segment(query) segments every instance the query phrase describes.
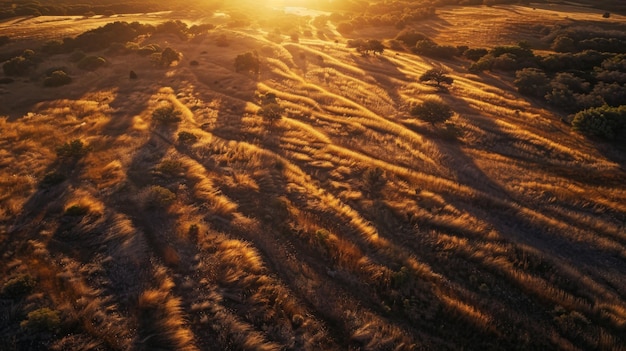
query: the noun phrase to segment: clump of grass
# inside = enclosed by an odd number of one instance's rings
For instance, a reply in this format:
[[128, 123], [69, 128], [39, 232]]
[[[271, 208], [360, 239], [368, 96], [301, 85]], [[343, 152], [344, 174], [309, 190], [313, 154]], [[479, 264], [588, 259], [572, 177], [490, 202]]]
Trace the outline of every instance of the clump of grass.
[[153, 120], [161, 124], [171, 124], [176, 123], [181, 121], [181, 111], [176, 110], [173, 106], [169, 105], [167, 106], [163, 106], [156, 109], [152, 114]]
[[164, 160], [156, 167], [156, 171], [168, 176], [176, 176], [180, 175], [184, 173], [184, 168], [182, 162], [177, 160]]
[[168, 206], [174, 202], [176, 198], [176, 194], [164, 187], [160, 186], [150, 186], [145, 194], [145, 203], [146, 207], [151, 208], [164, 208]]

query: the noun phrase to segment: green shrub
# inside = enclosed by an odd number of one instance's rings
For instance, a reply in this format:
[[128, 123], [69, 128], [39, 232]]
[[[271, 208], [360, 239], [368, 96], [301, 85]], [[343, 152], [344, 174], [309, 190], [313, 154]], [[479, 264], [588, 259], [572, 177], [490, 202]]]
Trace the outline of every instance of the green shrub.
[[43, 82], [44, 86], [49, 87], [56, 87], [64, 85], [66, 85], [72, 82], [72, 77], [68, 76], [66, 72], [61, 70], [57, 70], [57, 71], [52, 72], [50, 76], [46, 77]]
[[181, 116], [181, 112], [175, 109], [173, 106], [169, 105], [170, 106], [165, 106], [157, 108], [152, 115], [153, 120], [161, 124], [167, 124], [176, 123], [181, 121], [180, 114]]
[[465, 50], [462, 55], [466, 58], [470, 60], [475, 62], [477, 61], [484, 56], [488, 54], [488, 50], [484, 48], [471, 48], [466, 50]]
[[3, 297], [12, 298], [17, 298], [28, 294], [35, 288], [36, 282], [34, 278], [27, 274], [21, 274], [8, 280], [2, 287], [0, 293]]
[[441, 101], [433, 99], [429, 99], [413, 107], [410, 112], [412, 115], [416, 116], [424, 121], [431, 123], [433, 125], [436, 123], [444, 122], [453, 116], [454, 113], [450, 107], [445, 103]]
[[103, 66], [106, 65], [107, 61], [102, 57], [98, 56], [86, 56], [77, 63], [77, 67], [84, 70], [90, 71], [94, 71]]
[[61, 323], [61, 319], [58, 311], [52, 310], [50, 308], [44, 307], [28, 313], [27, 319], [21, 322], [20, 325], [23, 329], [33, 332], [56, 332], [60, 330]]
[[573, 129], [584, 134], [596, 136], [607, 139], [612, 140], [626, 127], [626, 104], [618, 107], [611, 107], [606, 105], [601, 107], [587, 109], [579, 112], [575, 115], [572, 124]]

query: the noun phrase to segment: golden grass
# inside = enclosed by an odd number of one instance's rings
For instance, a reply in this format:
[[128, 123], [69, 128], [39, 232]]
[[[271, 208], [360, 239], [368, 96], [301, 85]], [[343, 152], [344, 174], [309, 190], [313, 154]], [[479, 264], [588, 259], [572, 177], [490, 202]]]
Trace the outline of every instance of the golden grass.
[[[266, 29], [221, 29], [188, 42], [165, 38], [185, 55], [180, 63], [165, 70], [143, 66], [140, 81], [126, 82], [127, 66], [146, 63], [133, 57], [114, 58], [104, 74], [76, 74], [71, 97], [60, 90], [46, 92], [46, 101], [30, 105], [24, 116], [0, 117], [0, 244], [3, 248], [0, 270], [7, 278], [26, 272], [40, 279], [25, 299], [33, 309], [44, 302], [62, 312], [81, 332], [54, 342], [57, 348], [100, 345], [115, 349], [242, 349], [249, 350], [314, 349], [416, 349], [508, 347], [535, 349], [621, 349], [626, 316], [624, 276], [626, 189], [614, 180], [623, 175], [620, 159], [606, 157], [589, 142], [567, 130], [553, 114], [518, 96], [506, 79], [491, 87], [496, 78], [465, 73], [458, 62], [443, 63], [408, 54], [360, 57], [353, 50], [317, 38], [279, 44], [266, 39]], [[556, 9], [497, 6], [493, 8], [453, 7], [443, 9], [439, 17], [451, 23], [424, 21], [422, 28], [436, 39], [453, 41], [449, 27], [466, 15], [495, 16], [499, 27], [508, 8], [513, 17], [554, 14]], [[434, 97], [450, 104], [458, 115], [452, 121], [462, 132], [453, 138], [441, 138], [441, 130], [408, 116], [411, 104]], [[439, 65], [449, 70], [455, 81], [446, 95], [417, 81], [422, 72]], [[258, 116], [260, 94], [274, 93], [286, 112], [271, 129]], [[261, 54], [260, 76], [235, 72], [231, 61], [238, 54], [256, 49]], [[56, 146], [76, 138], [87, 142], [90, 152], [73, 160], [57, 159]], [[178, 125], [164, 126], [152, 123], [151, 112], [167, 103], [182, 113]], [[142, 207], [143, 192], [164, 188], [176, 198], [161, 208]], [[378, 167], [384, 184], [378, 192], [367, 187], [367, 173]], [[214, 38], [224, 32], [231, 38], [231, 47], [214, 49]], [[64, 174], [65, 180], [53, 185], [40, 184], [48, 173]], [[176, 136], [180, 130], [196, 135], [198, 140], [184, 144]], [[190, 67], [188, 60], [199, 60], [199, 67]]]

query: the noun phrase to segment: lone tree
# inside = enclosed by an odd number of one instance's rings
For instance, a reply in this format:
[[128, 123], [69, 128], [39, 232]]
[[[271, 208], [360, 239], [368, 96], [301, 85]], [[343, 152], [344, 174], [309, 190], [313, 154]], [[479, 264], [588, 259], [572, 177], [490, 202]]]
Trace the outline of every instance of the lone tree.
[[429, 99], [413, 107], [410, 113], [415, 116], [426, 122], [431, 123], [434, 127], [435, 123], [439, 123], [444, 122], [453, 116], [454, 113], [450, 107], [445, 103], [438, 100], [433, 99]]
[[453, 78], [447, 75], [446, 71], [442, 69], [435, 68], [427, 71], [418, 78], [422, 82], [427, 82], [434, 81], [438, 87], [441, 87], [443, 83], [449, 85], [453, 83]]

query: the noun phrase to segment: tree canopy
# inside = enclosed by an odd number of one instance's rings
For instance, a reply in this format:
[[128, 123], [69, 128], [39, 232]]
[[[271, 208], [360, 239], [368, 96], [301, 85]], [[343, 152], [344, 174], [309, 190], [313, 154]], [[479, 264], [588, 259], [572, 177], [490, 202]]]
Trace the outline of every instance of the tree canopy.
[[427, 82], [434, 81], [439, 88], [443, 84], [449, 85], [453, 83], [453, 78], [449, 77], [444, 69], [435, 68], [427, 71], [418, 78], [422, 82]]
[[454, 113], [450, 106], [443, 102], [435, 99], [428, 99], [412, 108], [411, 113], [412, 115], [416, 116], [422, 120], [431, 123], [432, 125], [444, 122], [452, 117]]

